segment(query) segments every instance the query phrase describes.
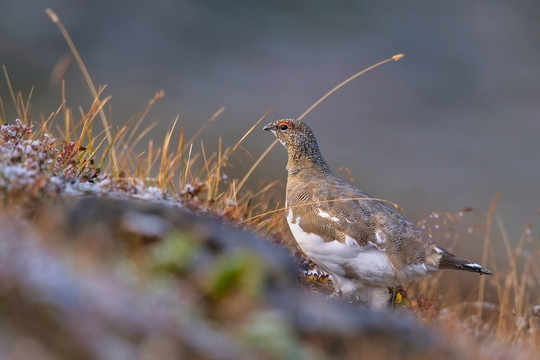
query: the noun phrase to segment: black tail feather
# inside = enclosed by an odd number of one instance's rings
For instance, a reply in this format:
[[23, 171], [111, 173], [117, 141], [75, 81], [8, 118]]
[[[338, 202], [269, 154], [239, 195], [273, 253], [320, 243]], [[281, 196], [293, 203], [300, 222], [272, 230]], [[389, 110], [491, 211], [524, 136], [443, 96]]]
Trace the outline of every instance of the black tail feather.
[[445, 251], [442, 255], [439, 265], [439, 269], [447, 269], [462, 270], [479, 273], [481, 275], [494, 275], [490, 270], [485, 268], [478, 264], [469, 261], [465, 259], [460, 258]]

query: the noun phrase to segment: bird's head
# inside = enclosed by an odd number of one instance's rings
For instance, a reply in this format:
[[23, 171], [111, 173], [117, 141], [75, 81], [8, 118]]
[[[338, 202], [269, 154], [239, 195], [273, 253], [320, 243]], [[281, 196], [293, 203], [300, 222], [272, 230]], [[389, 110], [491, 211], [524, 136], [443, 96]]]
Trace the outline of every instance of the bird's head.
[[270, 123], [264, 127], [264, 130], [271, 131], [285, 147], [287, 150], [289, 158], [287, 168], [290, 173], [296, 173], [301, 169], [316, 167], [318, 173], [326, 173], [331, 172], [321, 155], [319, 149], [316, 139], [310, 127], [300, 120], [290, 119], [282, 119]]
[[307, 147], [312, 147], [316, 142], [315, 137], [311, 129], [303, 121], [292, 119], [281, 119], [268, 124], [264, 128], [264, 130], [271, 131], [286, 148], [289, 152], [301, 150]]

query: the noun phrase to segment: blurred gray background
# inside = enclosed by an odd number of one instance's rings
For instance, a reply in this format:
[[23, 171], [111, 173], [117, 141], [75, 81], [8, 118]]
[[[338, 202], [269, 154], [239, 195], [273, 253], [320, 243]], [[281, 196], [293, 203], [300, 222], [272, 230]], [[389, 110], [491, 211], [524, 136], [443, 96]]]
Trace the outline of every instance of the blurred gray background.
[[[374, 70], [341, 89], [304, 119], [313, 127], [324, 155], [333, 169], [345, 166], [351, 169], [357, 185], [367, 192], [403, 205], [409, 218], [414, 221], [434, 210], [456, 212], [467, 205], [486, 212], [496, 192], [501, 191], [499, 211], [513, 238], [518, 237], [527, 219], [538, 223], [540, 200], [540, 1], [338, 1], [304, 0], [279, 1], [220, 0], [116, 1], [22, 0], [2, 2], [0, 14], [0, 62], [6, 65], [15, 88], [26, 95], [35, 84], [33, 99], [34, 118], [39, 110], [47, 115], [59, 107], [61, 96], [60, 86], [49, 81], [53, 67], [69, 50], [60, 32], [44, 12], [50, 6], [67, 27], [95, 83], [109, 85], [105, 93], [112, 95], [112, 120], [120, 125], [143, 108], [156, 91], [164, 89], [167, 96], [156, 104], [144, 124], [159, 120], [160, 124], [150, 135], [159, 144], [177, 114], [190, 135], [222, 105], [227, 109], [202, 137], [208, 150], [216, 149], [218, 136], [223, 136], [224, 144], [233, 144], [272, 106], [275, 110], [243, 144], [256, 158], [274, 139], [260, 129], [266, 123], [280, 117], [296, 117], [333, 86], [367, 66], [398, 53], [406, 53], [406, 58]], [[68, 106], [88, 108], [92, 99], [78, 68], [73, 65], [66, 74]], [[285, 179], [285, 150], [278, 145], [255, 172], [254, 178]], [[230, 175], [242, 176], [254, 160], [240, 154]], [[15, 118], [3, 75], [0, 85], [9, 120]]]

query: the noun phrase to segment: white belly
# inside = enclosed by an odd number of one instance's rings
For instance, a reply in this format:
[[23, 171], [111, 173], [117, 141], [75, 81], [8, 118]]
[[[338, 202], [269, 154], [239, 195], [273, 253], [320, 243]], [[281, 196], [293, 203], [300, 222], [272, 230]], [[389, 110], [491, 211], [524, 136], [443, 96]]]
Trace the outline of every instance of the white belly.
[[374, 246], [363, 247], [357, 243], [354, 239], [347, 237], [346, 241], [342, 243], [336, 240], [325, 242], [322, 237], [315, 234], [304, 232], [298, 223], [298, 218], [293, 223], [292, 212], [290, 209], [287, 218], [287, 220], [290, 228], [299, 246], [306, 255], [315, 263], [333, 275], [340, 277], [350, 277], [346, 269], [352, 270], [359, 278], [354, 280], [361, 284], [376, 286], [397, 286], [399, 284], [396, 278], [396, 271], [385, 252], [380, 250]]

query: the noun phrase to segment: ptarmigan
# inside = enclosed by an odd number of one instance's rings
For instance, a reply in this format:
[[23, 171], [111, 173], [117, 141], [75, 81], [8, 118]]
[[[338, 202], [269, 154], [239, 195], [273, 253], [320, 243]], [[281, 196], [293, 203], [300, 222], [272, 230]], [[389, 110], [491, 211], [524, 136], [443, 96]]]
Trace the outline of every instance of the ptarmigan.
[[292, 119], [284, 119], [267, 124], [263, 129], [273, 132], [288, 151], [288, 174], [286, 200], [288, 224], [300, 248], [312, 261], [331, 275], [336, 295], [345, 298], [358, 298], [371, 308], [378, 309], [386, 308], [389, 297], [388, 287], [394, 287], [424, 278], [443, 269], [465, 270], [482, 274], [492, 274], [490, 271], [477, 264], [453, 255], [441, 248], [427, 235], [383, 202], [371, 199], [372, 197], [334, 175], [321, 155], [316, 139], [311, 129], [303, 122]]

